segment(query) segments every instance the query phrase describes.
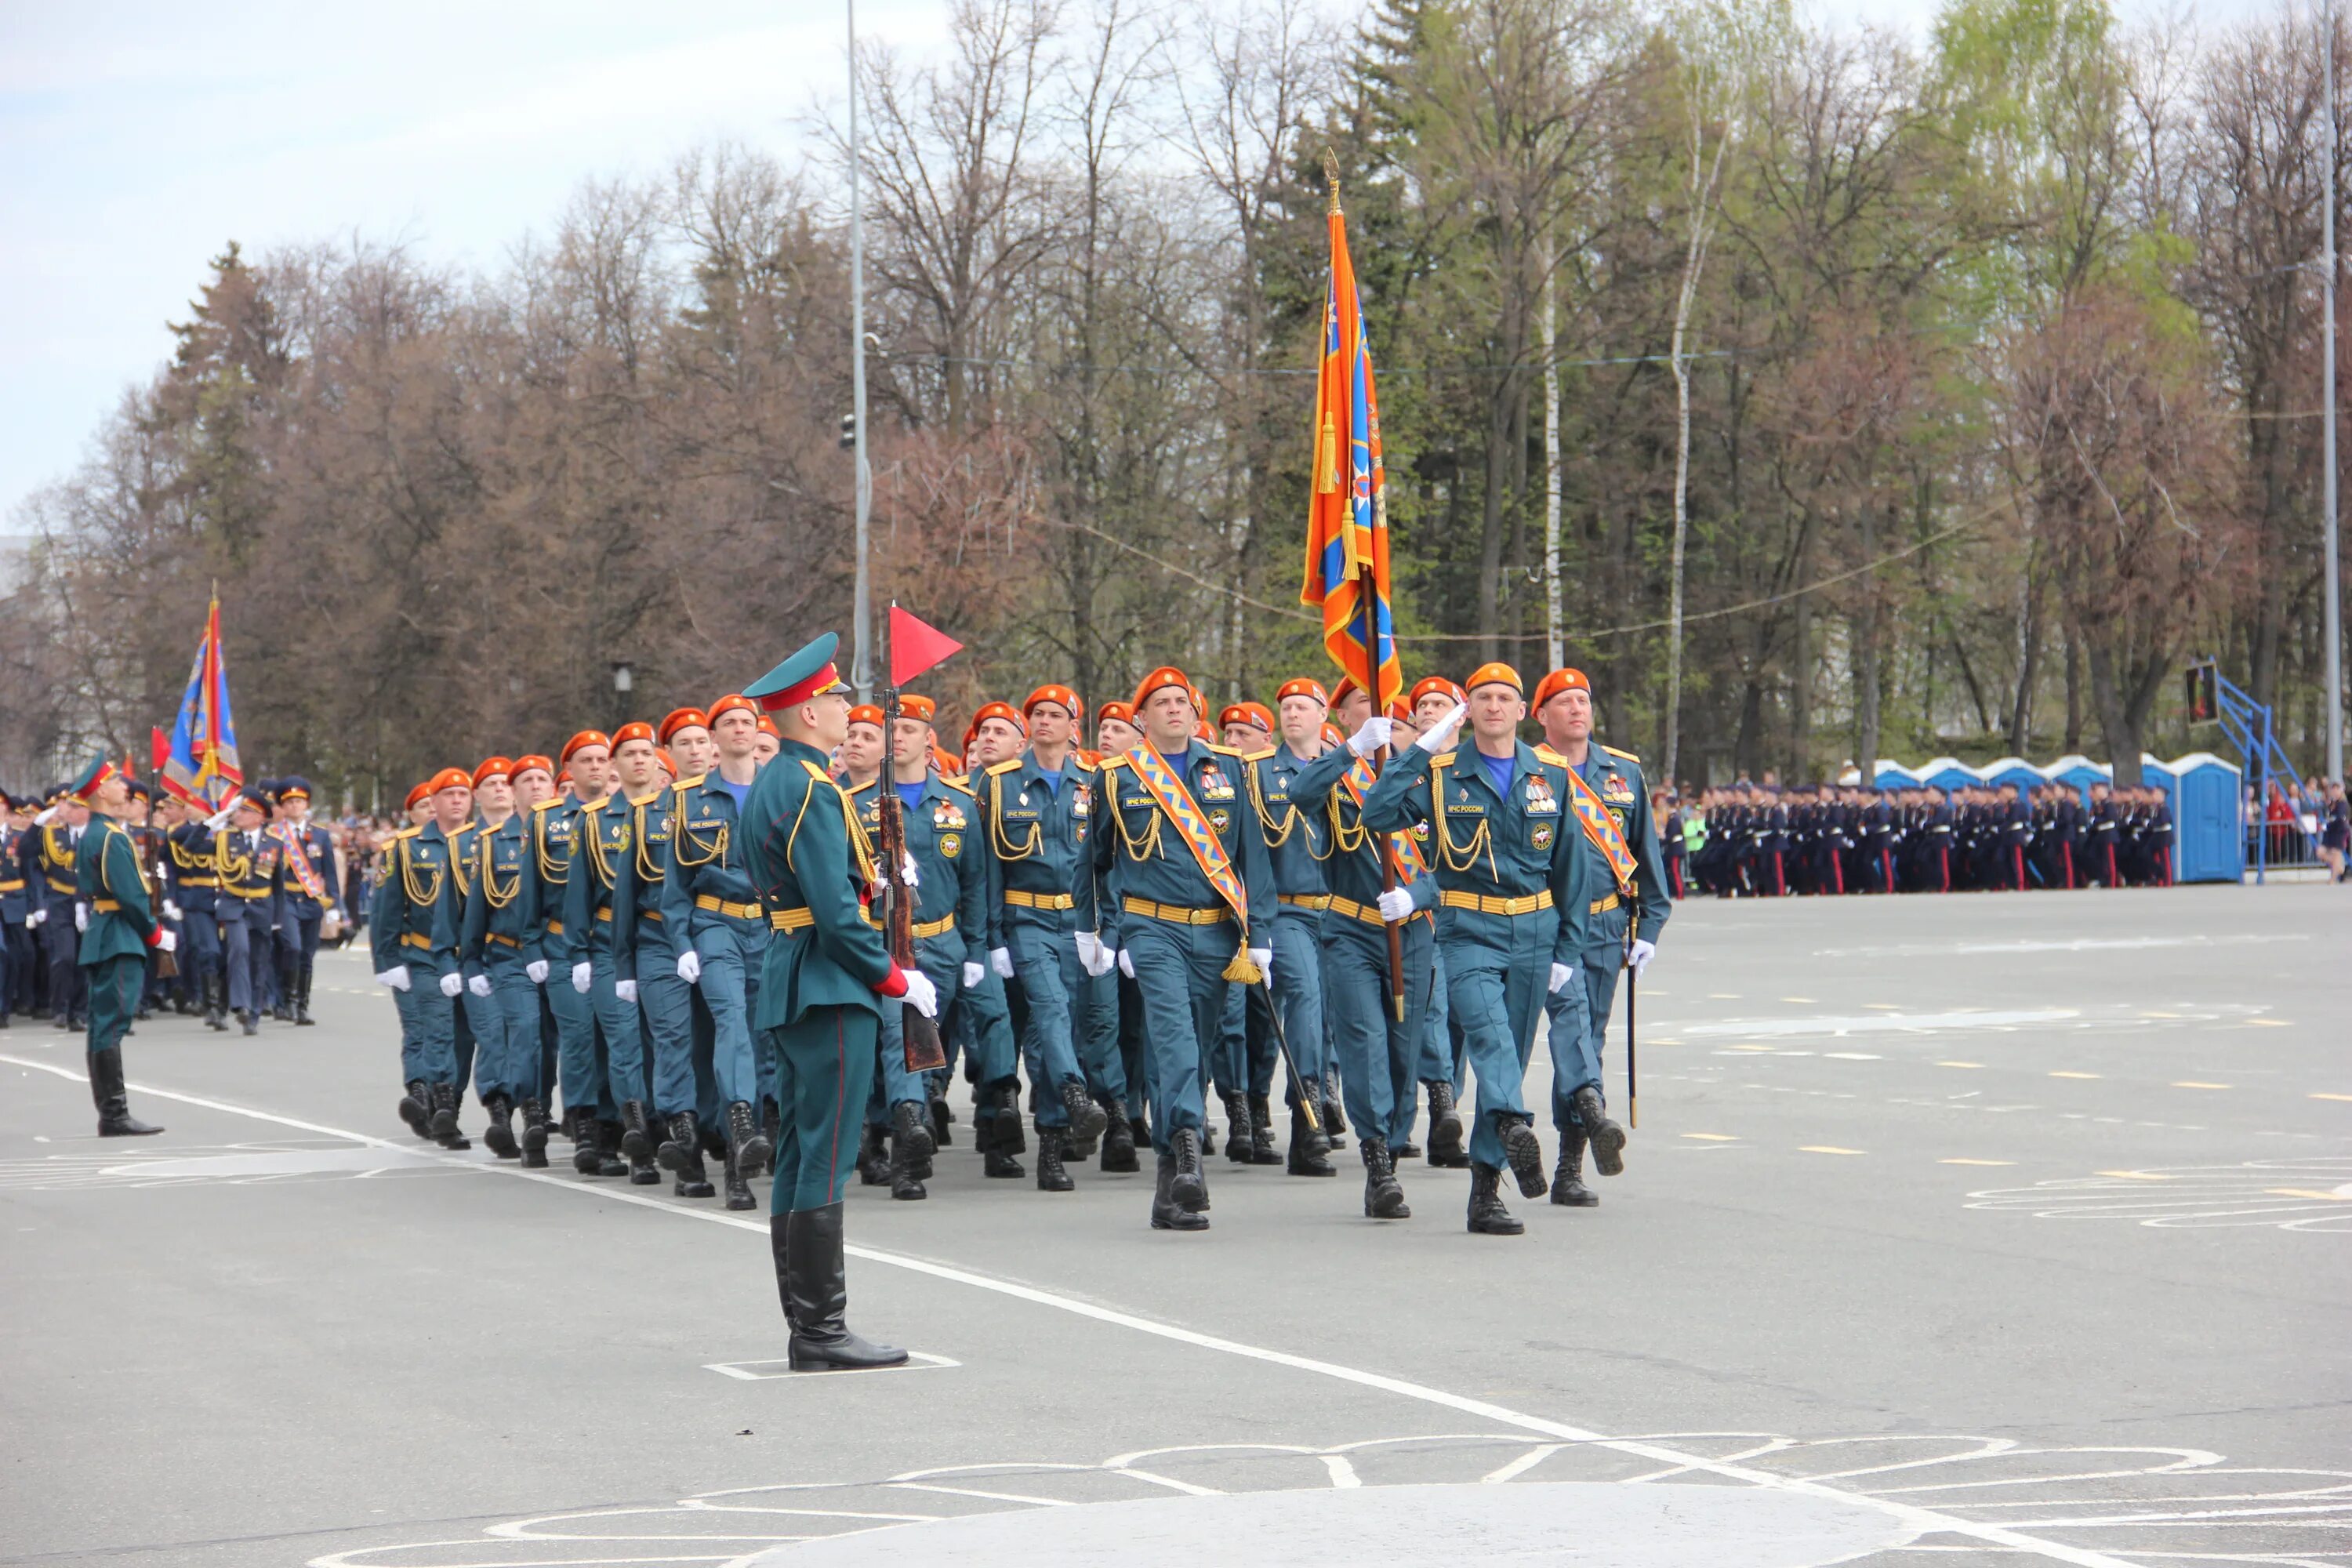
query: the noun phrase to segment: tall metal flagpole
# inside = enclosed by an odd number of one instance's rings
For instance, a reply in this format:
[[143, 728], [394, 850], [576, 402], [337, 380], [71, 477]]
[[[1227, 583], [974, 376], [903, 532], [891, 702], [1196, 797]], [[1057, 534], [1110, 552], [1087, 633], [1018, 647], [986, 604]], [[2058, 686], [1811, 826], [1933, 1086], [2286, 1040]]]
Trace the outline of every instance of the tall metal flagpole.
[[853, 435], [855, 478], [855, 593], [853, 613], [853, 657], [851, 682], [860, 701], [867, 700], [873, 689], [873, 675], [870, 554], [870, 475], [867, 459], [866, 398], [862, 287], [862, 198], [859, 169], [862, 154], [858, 128], [858, 77], [854, 0], [846, 0], [850, 71], [848, 124], [851, 233], [850, 280], [853, 345]]
[[2338, 522], [2336, 290], [2338, 278], [2336, 242], [2337, 120], [2335, 80], [2336, 26], [2334, 0], [2323, 5], [2324, 92], [2327, 111], [2323, 144], [2323, 341], [2322, 464], [2325, 552], [2325, 629], [2326, 647], [2327, 774], [2340, 782], [2344, 777], [2343, 640]]

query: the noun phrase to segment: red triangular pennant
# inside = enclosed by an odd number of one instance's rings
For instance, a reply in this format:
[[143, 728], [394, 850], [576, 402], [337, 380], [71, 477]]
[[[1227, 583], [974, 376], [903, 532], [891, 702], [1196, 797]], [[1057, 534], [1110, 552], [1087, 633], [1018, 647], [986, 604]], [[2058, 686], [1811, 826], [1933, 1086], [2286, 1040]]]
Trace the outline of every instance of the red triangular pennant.
[[965, 646], [894, 605], [890, 608], [889, 630], [891, 684], [901, 687], [960, 650]]

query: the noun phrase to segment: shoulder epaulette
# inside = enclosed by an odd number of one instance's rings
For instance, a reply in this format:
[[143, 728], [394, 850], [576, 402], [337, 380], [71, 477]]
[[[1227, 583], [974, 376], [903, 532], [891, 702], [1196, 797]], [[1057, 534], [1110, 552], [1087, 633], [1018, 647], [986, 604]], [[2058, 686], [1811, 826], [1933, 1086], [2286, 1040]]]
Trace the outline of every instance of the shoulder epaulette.
[[611, 798], [609, 794], [583, 803], [580, 808], [584, 812], [591, 812], [602, 809]]
[[1128, 764], [1129, 760], [1125, 752], [1103, 756], [1098, 771], [1106, 773]]
[[709, 775], [704, 773], [677, 780], [673, 786], [674, 790], [681, 794], [686, 791], [701, 785]]
[[543, 813], [555, 809], [563, 804], [562, 796], [554, 796], [535, 803], [530, 809], [535, 813]]
[[421, 826], [412, 825], [406, 827], [399, 829], [392, 836], [394, 839], [403, 839], [412, 837], [421, 833], [422, 829]]
[[837, 784], [828, 771], [817, 763], [803, 758], [803, 765], [811, 777], [819, 781]]
[[1276, 748], [1269, 747], [1259, 751], [1243, 753], [1244, 759], [1254, 763], [1276, 754]]
[[1201, 744], [1213, 752], [1234, 757], [1243, 760], [1248, 760], [1247, 755], [1235, 748], [1218, 743], [1204, 741]]
[[1570, 766], [1563, 755], [1559, 752], [1548, 743], [1538, 743], [1532, 749], [1539, 759], [1545, 762], [1563, 766]]
[[940, 775], [940, 784], [951, 790], [976, 798], [975, 793], [971, 786], [960, 776]]
[[986, 775], [994, 776], [1018, 770], [1023, 764], [1023, 758], [1013, 758], [989, 765], [985, 770]]
[[1457, 751], [1449, 751], [1433, 755], [1432, 759], [1433, 765], [1451, 764], [1456, 760]]
[[1638, 763], [1640, 758], [1634, 753], [1601, 743], [1601, 749], [1609, 754]]

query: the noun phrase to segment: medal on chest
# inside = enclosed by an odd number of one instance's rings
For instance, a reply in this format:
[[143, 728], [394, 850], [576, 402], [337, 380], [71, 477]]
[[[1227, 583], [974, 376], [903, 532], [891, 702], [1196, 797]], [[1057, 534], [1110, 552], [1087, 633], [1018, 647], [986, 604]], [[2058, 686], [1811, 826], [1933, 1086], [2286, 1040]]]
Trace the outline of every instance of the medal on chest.
[[1525, 809], [1528, 816], [1556, 816], [1559, 809], [1558, 801], [1551, 789], [1548, 777], [1539, 773], [1528, 775], [1525, 786]]

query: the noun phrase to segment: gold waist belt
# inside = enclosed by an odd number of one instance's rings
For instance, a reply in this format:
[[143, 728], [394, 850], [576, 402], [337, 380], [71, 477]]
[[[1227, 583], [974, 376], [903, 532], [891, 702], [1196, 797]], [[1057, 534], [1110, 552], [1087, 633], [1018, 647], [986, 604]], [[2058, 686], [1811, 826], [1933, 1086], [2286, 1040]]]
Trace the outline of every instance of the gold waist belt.
[[1168, 922], [1190, 925], [1205, 925], [1222, 922], [1232, 918], [1232, 911], [1224, 906], [1199, 908], [1169, 904], [1127, 896], [1122, 902], [1126, 912]]
[[[1370, 924], [1383, 925], [1387, 923], [1375, 904], [1363, 904], [1335, 895], [1329, 900], [1329, 911]], [[1429, 910], [1415, 910], [1407, 920], [1425, 918], [1429, 915]]]
[[1444, 907], [1471, 910], [1492, 915], [1516, 917], [1551, 909], [1554, 901], [1551, 891], [1548, 889], [1532, 895], [1521, 897], [1508, 897], [1477, 894], [1449, 889], [1441, 890], [1440, 900]]
[[1002, 895], [1007, 906], [1050, 910], [1065, 910], [1074, 909], [1075, 897], [1068, 893], [1041, 894], [1008, 889]]
[[1328, 908], [1333, 901], [1332, 896], [1326, 895], [1278, 894], [1278, 902], [1283, 905], [1319, 911]]

